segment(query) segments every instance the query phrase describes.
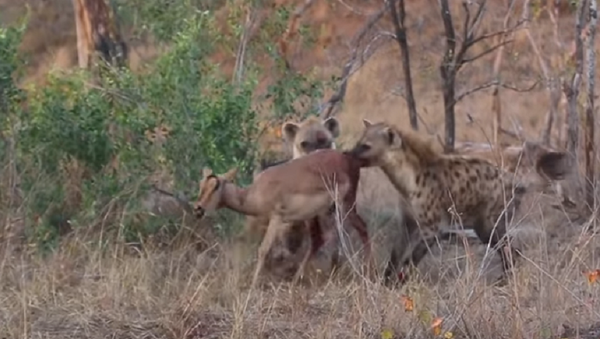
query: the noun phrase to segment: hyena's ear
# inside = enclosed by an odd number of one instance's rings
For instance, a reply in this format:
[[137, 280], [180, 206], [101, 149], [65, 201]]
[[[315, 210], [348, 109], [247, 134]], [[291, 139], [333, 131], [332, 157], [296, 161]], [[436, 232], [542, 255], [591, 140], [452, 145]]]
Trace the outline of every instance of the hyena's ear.
[[338, 120], [334, 117], [330, 117], [323, 121], [323, 124], [326, 129], [329, 130], [333, 137], [333, 138], [337, 138], [340, 134], [340, 125]]
[[374, 124], [367, 119], [364, 119], [362, 120], [363, 122], [364, 127], [368, 128], [369, 127]]
[[383, 135], [388, 146], [392, 148], [400, 148], [402, 145], [402, 139], [399, 133], [394, 129], [388, 126], [389, 127], [385, 127], [382, 131]]
[[289, 142], [293, 142], [299, 129], [300, 128], [298, 124], [291, 122], [286, 122], [282, 127], [282, 135], [284, 136], [285, 140]]

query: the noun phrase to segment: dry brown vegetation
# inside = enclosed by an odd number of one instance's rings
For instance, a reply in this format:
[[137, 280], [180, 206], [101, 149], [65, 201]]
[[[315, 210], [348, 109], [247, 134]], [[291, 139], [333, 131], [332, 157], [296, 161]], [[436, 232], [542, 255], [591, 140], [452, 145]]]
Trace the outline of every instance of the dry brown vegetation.
[[[500, 262], [493, 252], [478, 243], [461, 238], [455, 243], [442, 242], [419, 266], [420, 277], [394, 291], [349, 274], [349, 268], [330, 279], [326, 265], [315, 259], [307, 284], [293, 287], [278, 278], [260, 291], [247, 291], [256, 250], [248, 246], [207, 239], [208, 245], [200, 246], [185, 234], [167, 246], [150, 243], [138, 250], [122, 243], [99, 244], [82, 241], [77, 231], [64, 238], [58, 250], [44, 259], [17, 243], [8, 231], [0, 235], [0, 338], [387, 338], [432, 338], [452, 335], [456, 338], [575, 338], [596, 339], [600, 337], [600, 283], [589, 283], [586, 273], [600, 268], [600, 240], [590, 230], [596, 221], [573, 223], [565, 211], [549, 208], [554, 198], [531, 193], [510, 231], [524, 255], [509, 286], [495, 287], [486, 284], [500, 274]], [[402, 78], [397, 46], [392, 39], [381, 46], [368, 62], [351, 77], [343, 106], [337, 115], [342, 127], [341, 144], [349, 145], [358, 135], [364, 117], [408, 126], [408, 112], [403, 98], [396, 93]], [[416, 102], [423, 129], [435, 134], [443, 134], [442, 100], [438, 67], [444, 45], [437, 0], [407, 1], [406, 9]], [[52, 67], [67, 69], [76, 65], [76, 43], [72, 8], [69, 0], [0, 0], [0, 18], [4, 23], [23, 11], [25, 2], [32, 6], [32, 22], [21, 49], [34, 55], [28, 69], [28, 81], [36, 81]], [[318, 1], [302, 18], [319, 32], [314, 48], [290, 48], [289, 61], [295, 70], [306, 71], [315, 66], [323, 76], [336, 74], [350, 51], [346, 44], [382, 4], [357, 1]], [[391, 243], [399, 239], [399, 196], [378, 169], [365, 170], [359, 186], [358, 211], [367, 221], [380, 271], [385, 263]], [[545, 89], [539, 86], [527, 93], [502, 91], [503, 126], [531, 139], [539, 137], [551, 101]], [[550, 17], [543, 13], [530, 24], [530, 32], [552, 70], [558, 72], [570, 55], [575, 22], [571, 13], [561, 7], [556, 37]], [[488, 142], [492, 135], [491, 94], [482, 90], [461, 100], [456, 107], [456, 141]], [[540, 72], [530, 41], [524, 31], [517, 32], [505, 50], [506, 55], [500, 71], [503, 81], [525, 88], [532, 84]], [[463, 68], [456, 85], [458, 94], [490, 80], [493, 72], [493, 54]], [[131, 42], [130, 64], [132, 68], [160, 52], [160, 48], [146, 42]], [[491, 2], [482, 29], [501, 27], [504, 14], [503, 1]], [[218, 53], [213, 57], [231, 72], [234, 60]], [[442, 332], [437, 336], [430, 327], [434, 317], [443, 317]], [[18, 224], [22, 221], [1, 214], [6, 225]], [[414, 310], [407, 310], [404, 295], [414, 301]], [[392, 32], [391, 22], [381, 21], [380, 28]], [[304, 2], [277, 0], [276, 4]], [[558, 109], [564, 117], [564, 103]], [[504, 134], [504, 141], [516, 143]], [[559, 49], [557, 39], [566, 47]], [[358, 244], [353, 234], [351, 244]]]

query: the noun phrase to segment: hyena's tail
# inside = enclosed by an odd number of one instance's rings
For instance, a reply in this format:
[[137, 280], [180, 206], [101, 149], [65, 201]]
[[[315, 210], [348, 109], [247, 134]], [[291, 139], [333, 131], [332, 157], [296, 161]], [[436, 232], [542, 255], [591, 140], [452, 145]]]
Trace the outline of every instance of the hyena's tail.
[[512, 182], [511, 186], [517, 196], [521, 196], [527, 192], [540, 191], [544, 191], [553, 184], [556, 184], [560, 186], [556, 181], [564, 180], [572, 170], [568, 154], [564, 152], [557, 152], [551, 151], [540, 155], [535, 161], [535, 176], [523, 181], [522, 178], [518, 178], [511, 172]]
[[567, 153], [563, 152], [547, 152], [539, 157], [536, 162], [535, 167], [536, 172], [546, 180], [556, 181], [565, 179], [566, 176], [572, 171], [572, 167]]
[[569, 155], [565, 152], [549, 151], [539, 156], [535, 161], [535, 175], [528, 184], [526, 190], [529, 191], [544, 191], [553, 186], [557, 190], [556, 194], [563, 195], [562, 186], [559, 181], [563, 180], [572, 172], [573, 168]]

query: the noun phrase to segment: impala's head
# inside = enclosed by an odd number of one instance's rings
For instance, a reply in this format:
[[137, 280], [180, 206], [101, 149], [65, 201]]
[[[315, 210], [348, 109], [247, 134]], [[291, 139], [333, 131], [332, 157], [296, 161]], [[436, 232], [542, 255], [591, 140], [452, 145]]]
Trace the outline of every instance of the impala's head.
[[369, 120], [363, 119], [363, 123], [365, 127], [362, 135], [350, 153], [357, 158], [367, 161], [369, 166], [375, 166], [381, 161], [388, 151], [400, 149], [402, 148], [402, 139], [398, 131], [388, 124], [383, 122], [377, 123], [371, 123]]
[[237, 168], [233, 168], [224, 174], [218, 175], [213, 174], [212, 170], [208, 168], [204, 168], [203, 173], [203, 177], [199, 184], [199, 194], [198, 199], [194, 205], [194, 212], [198, 218], [202, 218], [207, 212], [211, 212], [220, 208], [222, 204], [224, 187], [226, 183], [234, 181], [237, 172]]
[[282, 134], [287, 142], [293, 145], [293, 158], [297, 158], [308, 154], [319, 149], [336, 149], [335, 139], [340, 135], [340, 125], [337, 119], [331, 117], [324, 120], [312, 116], [299, 123], [291, 122], [284, 123], [282, 127]]

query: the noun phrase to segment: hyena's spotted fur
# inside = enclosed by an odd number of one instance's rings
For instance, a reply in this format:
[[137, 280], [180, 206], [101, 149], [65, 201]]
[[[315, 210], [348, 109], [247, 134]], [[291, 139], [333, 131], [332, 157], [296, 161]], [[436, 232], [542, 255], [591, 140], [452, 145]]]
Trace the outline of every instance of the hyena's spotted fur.
[[[483, 243], [496, 246], [502, 260], [505, 277], [517, 254], [514, 248], [511, 253], [504, 250], [506, 229], [506, 221], [511, 219], [527, 188], [516, 182], [515, 177], [485, 159], [455, 155], [444, 154], [436, 150], [431, 143], [408, 131], [402, 131], [387, 123], [374, 123], [364, 120], [365, 131], [351, 152], [355, 156], [367, 162], [369, 166], [379, 166], [386, 174], [395, 187], [408, 201], [410, 206], [406, 206], [406, 225], [409, 236], [409, 245], [405, 248], [394, 248], [385, 273], [386, 278], [390, 277], [393, 271], [410, 264], [417, 265], [426, 254], [428, 246], [433, 245], [437, 235], [454, 223], [460, 222], [467, 228], [472, 228]], [[554, 161], [562, 160], [566, 155], [559, 157], [537, 160], [547, 168], [536, 167], [536, 171], [556, 174], [555, 178], [564, 177], [564, 173], [553, 173], [552, 166]], [[406, 278], [405, 274], [399, 273], [401, 279]]]

